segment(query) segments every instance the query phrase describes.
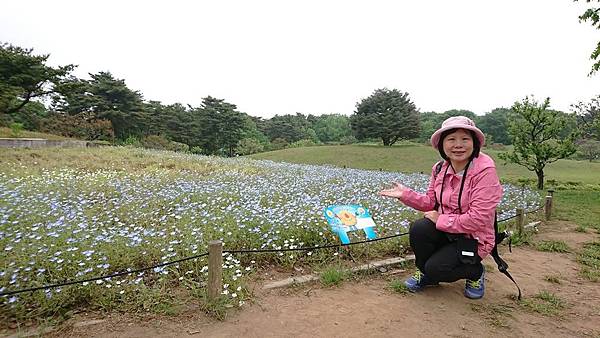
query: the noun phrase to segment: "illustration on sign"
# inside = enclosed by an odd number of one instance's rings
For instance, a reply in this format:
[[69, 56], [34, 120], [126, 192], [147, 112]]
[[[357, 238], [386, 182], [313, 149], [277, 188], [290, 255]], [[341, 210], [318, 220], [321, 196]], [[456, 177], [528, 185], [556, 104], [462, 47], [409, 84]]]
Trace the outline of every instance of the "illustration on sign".
[[325, 216], [332, 230], [338, 234], [343, 244], [348, 244], [350, 241], [347, 232], [362, 229], [368, 239], [375, 239], [376, 235], [374, 231], [375, 224], [369, 212], [366, 208], [359, 205], [354, 204], [352, 205], [331, 205], [324, 209]]

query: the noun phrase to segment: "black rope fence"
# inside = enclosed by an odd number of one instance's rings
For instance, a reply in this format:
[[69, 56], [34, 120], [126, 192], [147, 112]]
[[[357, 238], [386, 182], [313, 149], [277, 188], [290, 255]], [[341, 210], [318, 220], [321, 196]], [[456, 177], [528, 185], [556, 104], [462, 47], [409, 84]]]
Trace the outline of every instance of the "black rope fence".
[[354, 245], [374, 242], [393, 238], [403, 236], [409, 234], [407, 232], [374, 239], [371, 239], [343, 244], [335, 244], [318, 246], [298, 248], [274, 249], [255, 249], [249, 250], [245, 249], [237, 250], [223, 250], [223, 253], [270, 253], [277, 252], [300, 251], [311, 251], [321, 249], [350, 246]]
[[[125, 271], [84, 279], [71, 281], [67, 281], [41, 286], [9, 291], [0, 292], [0, 297], [9, 296], [27, 292], [31, 292], [55, 288], [77, 284], [102, 280], [138, 273], [180, 263], [186, 261], [208, 256], [208, 252], [154, 265], [147, 267], [136, 269], [128, 269]], [[342, 243], [326, 245], [319, 245], [311, 247], [272, 249], [250, 249], [228, 250], [223, 250], [223, 253], [235, 254], [238, 253], [268, 253], [298, 251], [313, 251], [323, 249], [345, 247], [355, 245], [375, 242], [408, 235], [408, 231], [388, 236], [343, 244]], [[544, 205], [534, 210], [524, 212], [524, 214], [534, 213], [543, 209]], [[497, 221], [500, 222], [505, 222], [518, 216], [516, 215], [510, 217]]]
[[[534, 210], [528, 211], [523, 213], [525, 214], [529, 214], [537, 212], [545, 208], [543, 207], [545, 206], [540, 206], [540, 207]], [[504, 222], [514, 218], [518, 217], [518, 214], [516, 214], [514, 215], [498, 221], [498, 223]]]
[[141, 272], [157, 268], [175, 264], [185, 261], [200, 258], [208, 255], [208, 252], [205, 253], [176, 260], [162, 263], [154, 265], [149, 267], [141, 268], [133, 270], [129, 269], [121, 272], [85, 279], [73, 281], [67, 281], [49, 285], [24, 289], [2, 292], [0, 296], [7, 296], [27, 292], [31, 292], [45, 289], [56, 288], [76, 284], [112, 278]]

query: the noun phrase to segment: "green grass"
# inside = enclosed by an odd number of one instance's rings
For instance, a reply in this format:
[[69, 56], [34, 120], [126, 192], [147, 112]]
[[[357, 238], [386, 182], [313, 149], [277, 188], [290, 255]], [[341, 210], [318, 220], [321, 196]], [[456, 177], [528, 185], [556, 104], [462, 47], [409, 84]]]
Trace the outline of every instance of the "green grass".
[[[46, 169], [60, 169], [67, 168], [93, 171], [104, 170], [113, 170], [127, 173], [145, 171], [149, 172], [164, 171], [173, 175], [179, 175], [183, 172], [205, 173], [209, 174], [223, 166], [203, 160], [196, 160], [192, 157], [169, 152], [151, 152], [140, 148], [120, 147], [101, 147], [99, 148], [51, 148], [29, 149], [3, 149], [0, 158], [0, 166], [8, 168], [18, 166], [21, 172], [31, 174], [40, 172]], [[254, 169], [250, 167], [238, 167], [237, 170], [243, 170], [249, 173]]]
[[531, 245], [532, 243], [534, 233], [531, 231], [524, 231], [520, 234], [518, 233], [514, 233], [511, 237], [512, 242], [512, 246], [519, 247], [517, 246]]
[[[315, 164], [319, 165], [328, 164], [343, 167], [376, 170], [429, 173], [434, 163], [439, 160], [439, 154], [429, 146], [408, 142], [389, 147], [374, 145], [354, 145], [322, 146], [287, 149], [251, 155], [252, 158], [295, 163]], [[594, 162], [567, 160], [561, 160], [547, 165], [545, 172], [546, 178], [550, 186], [563, 189], [600, 189], [600, 163]], [[514, 164], [506, 164], [497, 157], [502, 151], [489, 149], [482, 150], [495, 159], [499, 175], [504, 181], [516, 183], [520, 182], [534, 185], [536, 181], [536, 175], [525, 168]]]
[[564, 253], [572, 251], [564, 241], [548, 240], [542, 240], [544, 241], [537, 242], [535, 245], [536, 249], [540, 251], [547, 252], [553, 252]]
[[322, 272], [321, 271], [320, 277], [321, 283], [325, 286], [339, 286], [345, 280], [350, 276], [349, 272], [345, 269], [339, 266], [334, 266], [328, 268]]
[[223, 296], [210, 300], [205, 298], [203, 303], [201, 303], [201, 308], [205, 313], [214, 318], [221, 321], [226, 319], [227, 314], [229, 309], [233, 307], [230, 302], [229, 298]]
[[[569, 190], [565, 191], [559, 191], [554, 194], [553, 213], [553, 219], [569, 221], [576, 223], [579, 227], [592, 228], [600, 231], [600, 191], [580, 190]], [[596, 176], [600, 177], [598, 174]]]
[[566, 306], [565, 302], [553, 293], [546, 291], [540, 291], [539, 293], [530, 298], [522, 300], [520, 304], [526, 309], [535, 312], [539, 313], [546, 316], [551, 316], [559, 314]]
[[471, 310], [476, 313], [483, 317], [490, 325], [496, 327], [509, 328], [508, 319], [512, 318], [512, 313], [514, 309], [513, 305], [503, 304], [496, 304], [490, 303], [488, 304], [471, 304]]
[[[70, 138], [57, 135], [28, 131], [24, 130], [20, 132], [19, 138], [39, 138], [51, 140], [65, 140]], [[0, 127], [0, 138], [14, 138], [11, 128]]]
[[372, 170], [398, 171], [409, 172], [430, 172], [433, 164], [438, 159], [439, 155], [434, 151], [416, 144], [404, 144], [391, 147], [386, 147], [374, 145], [352, 145], [293, 148], [257, 154], [250, 156], [257, 159], [262, 159], [295, 163], [301, 163], [321, 165], [333, 165], [341, 167], [356, 168]]
[[[561, 191], [555, 195], [554, 210], [553, 218], [555, 219], [573, 222], [578, 225], [575, 231], [584, 231], [588, 228], [594, 229], [600, 232], [600, 192], [596, 191], [587, 191], [578, 190], [574, 191]], [[596, 241], [597, 242], [587, 243], [579, 254], [577, 259], [581, 266], [580, 275], [589, 280], [595, 282], [600, 281], [600, 242]]]
[[546, 275], [543, 279], [551, 283], [558, 284], [562, 284], [560, 275]]
[[595, 242], [585, 244], [583, 249], [578, 258], [579, 263], [582, 265], [582, 269], [580, 273], [583, 277], [591, 281], [596, 282], [600, 281], [600, 242], [597, 241]]
[[408, 289], [404, 283], [404, 281], [402, 280], [395, 279], [389, 283], [389, 288], [393, 291], [397, 293], [404, 294], [408, 294], [409, 292], [409, 290]]

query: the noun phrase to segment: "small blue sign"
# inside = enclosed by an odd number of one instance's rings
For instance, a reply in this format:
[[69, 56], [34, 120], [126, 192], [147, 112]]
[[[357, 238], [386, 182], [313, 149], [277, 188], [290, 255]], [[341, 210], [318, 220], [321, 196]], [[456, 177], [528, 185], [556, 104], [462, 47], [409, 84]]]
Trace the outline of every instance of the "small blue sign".
[[362, 229], [368, 239], [374, 239], [377, 237], [374, 231], [375, 224], [369, 212], [366, 208], [359, 205], [354, 204], [352, 205], [331, 205], [324, 209], [324, 214], [330, 226], [332, 231], [338, 233], [339, 236], [343, 244], [348, 244], [350, 241], [347, 232]]

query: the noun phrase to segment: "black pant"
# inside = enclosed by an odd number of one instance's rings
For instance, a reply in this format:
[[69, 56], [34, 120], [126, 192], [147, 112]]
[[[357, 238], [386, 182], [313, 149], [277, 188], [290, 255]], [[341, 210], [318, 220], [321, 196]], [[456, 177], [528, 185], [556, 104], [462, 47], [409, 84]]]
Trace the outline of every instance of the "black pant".
[[437, 230], [435, 224], [427, 218], [423, 218], [416, 221], [412, 224], [409, 233], [410, 244], [415, 256], [416, 265], [419, 270], [424, 273], [431, 282], [453, 282], [462, 279], [467, 279], [476, 280], [480, 278], [483, 271], [483, 267], [479, 256], [476, 264], [464, 264], [459, 261], [458, 250], [456, 241], [450, 241], [447, 233]]

